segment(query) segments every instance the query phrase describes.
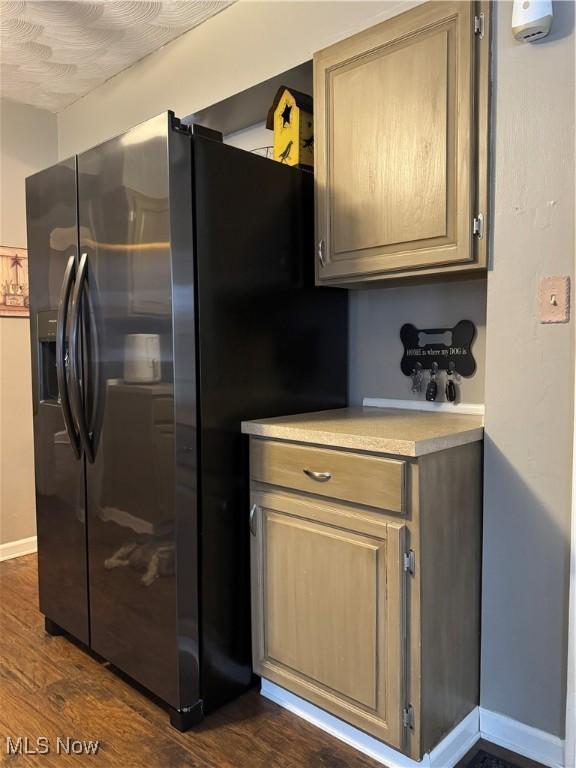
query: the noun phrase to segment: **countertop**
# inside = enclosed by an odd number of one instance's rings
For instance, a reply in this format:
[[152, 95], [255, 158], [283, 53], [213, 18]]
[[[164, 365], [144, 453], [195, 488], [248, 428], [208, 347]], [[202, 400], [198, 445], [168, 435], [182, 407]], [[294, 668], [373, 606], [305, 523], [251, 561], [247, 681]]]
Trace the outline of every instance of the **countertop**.
[[244, 433], [265, 438], [282, 439], [296, 442], [415, 457], [482, 440], [484, 431], [481, 416], [441, 412], [436, 413], [420, 411], [369, 407], [350, 407], [346, 408], [243, 422], [242, 429]]

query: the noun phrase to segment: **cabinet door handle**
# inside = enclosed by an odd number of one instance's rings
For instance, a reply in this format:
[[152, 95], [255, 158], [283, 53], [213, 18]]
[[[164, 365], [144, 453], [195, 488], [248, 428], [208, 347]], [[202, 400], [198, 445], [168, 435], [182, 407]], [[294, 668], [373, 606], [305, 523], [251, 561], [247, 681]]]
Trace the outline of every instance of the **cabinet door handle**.
[[257, 505], [253, 504], [250, 509], [249, 524], [250, 531], [251, 535], [256, 536], [256, 531], [255, 518], [257, 510]]
[[330, 480], [332, 476], [330, 472], [317, 472], [306, 468], [302, 470], [308, 477], [318, 482], [326, 482]]
[[326, 266], [325, 243], [325, 239], [320, 239], [318, 243], [318, 258], [321, 266], [324, 267]]

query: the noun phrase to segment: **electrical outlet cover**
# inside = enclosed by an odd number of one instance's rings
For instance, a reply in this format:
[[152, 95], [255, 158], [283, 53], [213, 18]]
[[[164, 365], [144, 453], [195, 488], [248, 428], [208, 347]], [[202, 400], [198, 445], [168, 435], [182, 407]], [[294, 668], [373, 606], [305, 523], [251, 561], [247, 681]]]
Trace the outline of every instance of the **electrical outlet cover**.
[[539, 300], [539, 314], [541, 323], [567, 323], [570, 318], [570, 277], [566, 276], [549, 276], [540, 279], [538, 302]]

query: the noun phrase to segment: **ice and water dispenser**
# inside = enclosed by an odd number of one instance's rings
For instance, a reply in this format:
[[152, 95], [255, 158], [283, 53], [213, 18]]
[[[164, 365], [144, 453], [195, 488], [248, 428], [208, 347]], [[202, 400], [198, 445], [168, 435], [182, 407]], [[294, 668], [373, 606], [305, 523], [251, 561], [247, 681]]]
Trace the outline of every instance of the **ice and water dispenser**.
[[40, 401], [57, 403], [59, 399], [56, 360], [56, 344], [57, 310], [38, 312], [37, 318], [39, 351], [39, 384], [40, 388], [39, 397]]

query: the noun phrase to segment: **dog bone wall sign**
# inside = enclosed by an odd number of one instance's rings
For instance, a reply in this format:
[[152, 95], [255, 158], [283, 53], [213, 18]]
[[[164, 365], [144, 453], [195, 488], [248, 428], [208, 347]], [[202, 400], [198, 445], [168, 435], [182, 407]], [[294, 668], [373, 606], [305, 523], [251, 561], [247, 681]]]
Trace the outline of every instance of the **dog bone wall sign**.
[[419, 329], [411, 324], [404, 324], [400, 331], [400, 338], [404, 347], [404, 351], [401, 363], [401, 371], [407, 376], [411, 375], [418, 362], [424, 370], [432, 369], [433, 362], [437, 364], [439, 370], [447, 370], [451, 369], [463, 377], [472, 377], [476, 371], [476, 363], [472, 351], [472, 346], [477, 333], [475, 324], [468, 320], [461, 320], [452, 328]]

